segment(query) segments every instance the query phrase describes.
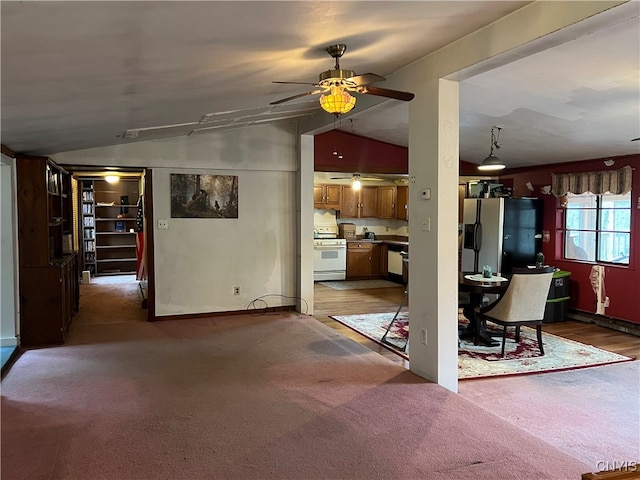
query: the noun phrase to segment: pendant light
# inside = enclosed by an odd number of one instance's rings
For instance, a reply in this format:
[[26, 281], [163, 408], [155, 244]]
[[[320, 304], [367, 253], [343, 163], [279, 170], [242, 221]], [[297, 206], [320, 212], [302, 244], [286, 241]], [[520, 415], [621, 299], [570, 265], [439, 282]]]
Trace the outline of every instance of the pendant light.
[[357, 191], [361, 189], [361, 183], [360, 176], [358, 173], [354, 173], [352, 179], [352, 189], [355, 191]]
[[[498, 126], [494, 126], [491, 130], [491, 147], [489, 156], [486, 157], [478, 167], [478, 170], [485, 171], [495, 171], [504, 169], [506, 166], [498, 157], [494, 155], [494, 147], [499, 150], [500, 146], [498, 143], [499, 134], [502, 127]], [[497, 136], [494, 132], [494, 129], [497, 129]]]

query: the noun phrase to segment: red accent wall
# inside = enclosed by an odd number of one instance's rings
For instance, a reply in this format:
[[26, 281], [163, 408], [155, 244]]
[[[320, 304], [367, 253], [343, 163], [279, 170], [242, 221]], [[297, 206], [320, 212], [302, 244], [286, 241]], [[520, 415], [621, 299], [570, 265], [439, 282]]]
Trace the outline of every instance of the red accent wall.
[[[314, 136], [314, 170], [328, 172], [388, 173], [403, 174], [408, 173], [408, 149], [403, 147], [336, 130]], [[333, 154], [334, 150], [343, 155], [342, 160]]]
[[[558, 214], [559, 202], [556, 196], [540, 194], [541, 187], [551, 184], [551, 173], [585, 172], [621, 168], [628, 165], [633, 167], [632, 194], [631, 242], [630, 266], [616, 266], [605, 264], [605, 291], [610, 300], [610, 306], [606, 308], [606, 316], [640, 324], [640, 154], [615, 158], [615, 164], [611, 167], [606, 167], [601, 159], [576, 162], [540, 167], [507, 171], [500, 176], [500, 181], [509, 181], [513, 183], [513, 196], [534, 196], [542, 199], [544, 207], [544, 225], [543, 229], [550, 232], [550, 241], [543, 244], [543, 251], [547, 263], [572, 273], [570, 287], [571, 299], [568, 307], [593, 313], [596, 307], [596, 297], [589, 280], [592, 264], [584, 261], [570, 261], [562, 259], [562, 235], [560, 231], [562, 219]], [[525, 186], [528, 181], [535, 187], [533, 193]]]
[[[337, 130], [333, 130], [314, 137], [314, 170], [320, 172], [381, 173], [408, 174], [408, 148], [383, 142]], [[478, 175], [477, 165], [462, 161], [460, 161], [460, 175]], [[333, 155], [334, 151], [343, 155], [343, 159], [338, 159], [337, 155]]]

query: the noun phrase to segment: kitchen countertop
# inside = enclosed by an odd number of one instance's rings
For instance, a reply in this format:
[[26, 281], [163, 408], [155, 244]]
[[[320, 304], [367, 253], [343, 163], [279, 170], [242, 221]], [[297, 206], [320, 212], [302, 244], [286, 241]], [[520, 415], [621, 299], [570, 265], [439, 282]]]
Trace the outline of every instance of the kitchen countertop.
[[408, 237], [399, 236], [395, 235], [377, 235], [375, 240], [368, 239], [364, 239], [360, 237], [356, 237], [355, 239], [347, 239], [347, 243], [366, 243], [384, 243], [392, 245], [396, 245], [406, 247], [408, 248], [409, 243], [408, 241]]

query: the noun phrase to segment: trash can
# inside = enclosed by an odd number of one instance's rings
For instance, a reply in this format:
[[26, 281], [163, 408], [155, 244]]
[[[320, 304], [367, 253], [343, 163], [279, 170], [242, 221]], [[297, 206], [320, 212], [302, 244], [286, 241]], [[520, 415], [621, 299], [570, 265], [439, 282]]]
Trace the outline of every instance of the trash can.
[[569, 280], [571, 272], [561, 270], [554, 272], [549, 292], [543, 320], [546, 323], [560, 322], [565, 320], [568, 308], [569, 292]]

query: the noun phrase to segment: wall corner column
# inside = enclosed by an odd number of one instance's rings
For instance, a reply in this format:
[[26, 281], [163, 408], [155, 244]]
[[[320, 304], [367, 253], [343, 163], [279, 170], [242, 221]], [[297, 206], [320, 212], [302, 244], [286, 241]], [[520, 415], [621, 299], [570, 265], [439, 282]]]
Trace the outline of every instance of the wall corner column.
[[409, 348], [411, 359], [410, 365], [411, 371], [456, 393], [458, 386], [458, 344], [457, 340], [458, 316], [457, 302], [458, 292], [458, 233], [459, 115], [458, 82], [442, 79], [430, 79], [416, 86], [416, 98], [410, 103], [409, 128], [409, 235], [410, 239], [409, 266], [409, 295], [411, 332]]

